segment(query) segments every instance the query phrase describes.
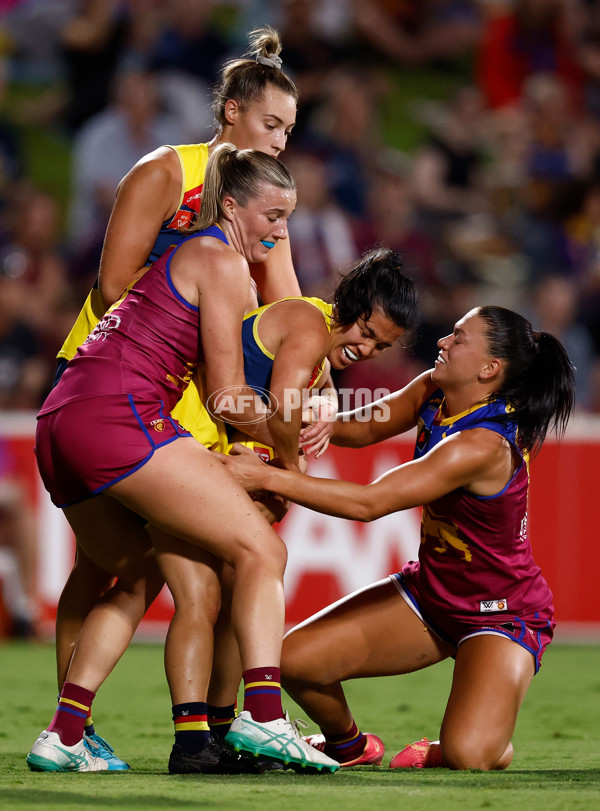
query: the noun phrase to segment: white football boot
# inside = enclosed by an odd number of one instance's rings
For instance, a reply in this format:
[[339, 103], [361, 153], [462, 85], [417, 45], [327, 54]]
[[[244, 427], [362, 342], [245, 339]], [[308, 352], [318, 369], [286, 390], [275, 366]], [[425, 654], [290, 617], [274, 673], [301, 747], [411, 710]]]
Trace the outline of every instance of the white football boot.
[[298, 725], [309, 726], [301, 721], [291, 721], [287, 713], [285, 717], [266, 722], [255, 722], [248, 711], [242, 711], [234, 720], [225, 738], [226, 743], [235, 750], [259, 758], [276, 760], [298, 772], [336, 772], [339, 768], [339, 763], [313, 747], [303, 739], [298, 729]]
[[109, 764], [102, 758], [94, 756], [86, 749], [83, 739], [72, 746], [67, 746], [61, 742], [60, 738], [56, 732], [49, 732], [44, 730], [39, 736], [26, 758], [30, 771], [56, 772], [75, 771], [79, 772], [104, 771], [109, 771]]

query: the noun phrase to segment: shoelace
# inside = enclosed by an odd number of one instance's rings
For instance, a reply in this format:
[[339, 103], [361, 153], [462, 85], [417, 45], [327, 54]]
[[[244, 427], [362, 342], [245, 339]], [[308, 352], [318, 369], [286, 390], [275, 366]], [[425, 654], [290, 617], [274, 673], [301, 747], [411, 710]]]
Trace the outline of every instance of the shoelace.
[[300, 728], [304, 729], [308, 729], [310, 725], [302, 719], [291, 719], [287, 711], [285, 713], [285, 720], [292, 728], [296, 737], [303, 738]]
[[99, 736], [95, 739], [88, 735], [84, 735], [85, 741], [96, 750], [101, 753], [105, 751], [110, 755], [114, 754], [114, 749], [109, 743]]

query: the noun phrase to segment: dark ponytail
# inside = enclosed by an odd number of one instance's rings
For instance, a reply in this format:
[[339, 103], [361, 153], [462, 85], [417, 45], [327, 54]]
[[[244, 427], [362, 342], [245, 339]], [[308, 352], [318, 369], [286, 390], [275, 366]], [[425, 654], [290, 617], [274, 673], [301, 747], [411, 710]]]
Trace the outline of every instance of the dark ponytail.
[[482, 306], [478, 311], [487, 328], [486, 333], [489, 354], [502, 360], [504, 364], [504, 378], [494, 395], [503, 398], [513, 407], [522, 448], [532, 454], [538, 451], [545, 439], [548, 430], [552, 428], [560, 435], [564, 432], [574, 405], [575, 393], [574, 368], [562, 344], [552, 334], [534, 331], [529, 321], [520, 315], [502, 307], [492, 306]]

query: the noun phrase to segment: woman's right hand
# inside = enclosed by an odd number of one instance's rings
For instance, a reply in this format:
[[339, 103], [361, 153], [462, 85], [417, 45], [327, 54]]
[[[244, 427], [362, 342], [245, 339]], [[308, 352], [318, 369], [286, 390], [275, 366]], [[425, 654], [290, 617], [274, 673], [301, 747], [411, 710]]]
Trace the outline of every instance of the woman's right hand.
[[318, 459], [327, 449], [333, 429], [338, 410], [337, 398], [333, 399], [329, 396], [316, 395], [303, 402], [302, 420], [303, 426], [299, 436], [300, 446], [306, 456], [313, 454]]
[[253, 450], [240, 443], [235, 443], [232, 448], [229, 455], [219, 454], [220, 461], [225, 465], [228, 470], [240, 483], [248, 493], [255, 493], [263, 490], [263, 483], [266, 472], [267, 465]]

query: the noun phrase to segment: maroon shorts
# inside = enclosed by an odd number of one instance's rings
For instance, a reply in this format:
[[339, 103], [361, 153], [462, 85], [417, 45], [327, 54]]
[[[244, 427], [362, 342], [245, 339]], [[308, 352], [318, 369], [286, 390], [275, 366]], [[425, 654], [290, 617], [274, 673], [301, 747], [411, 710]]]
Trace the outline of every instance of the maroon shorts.
[[70, 506], [93, 496], [126, 477], [145, 464], [157, 449], [181, 437], [192, 437], [172, 417], [165, 413], [161, 402], [135, 400], [133, 395], [106, 395], [108, 396], [69, 403], [50, 413], [38, 417], [35, 452], [42, 480], [54, 504], [60, 507]]
[[509, 614], [500, 618], [496, 615], [488, 620], [479, 622], [474, 618], [472, 622], [446, 614], [443, 618], [436, 618], [435, 614], [427, 610], [427, 601], [419, 591], [413, 579], [404, 573], [396, 573], [389, 577], [408, 604], [430, 630], [442, 640], [455, 645], [457, 649], [467, 639], [475, 636], [492, 634], [503, 636], [519, 644], [531, 653], [534, 658], [536, 674], [540, 667], [543, 654], [547, 646], [552, 641], [555, 624], [552, 608], [542, 611], [517, 616]]

